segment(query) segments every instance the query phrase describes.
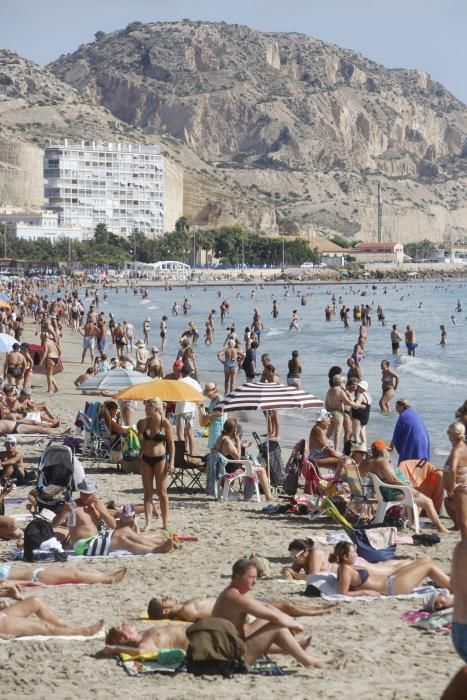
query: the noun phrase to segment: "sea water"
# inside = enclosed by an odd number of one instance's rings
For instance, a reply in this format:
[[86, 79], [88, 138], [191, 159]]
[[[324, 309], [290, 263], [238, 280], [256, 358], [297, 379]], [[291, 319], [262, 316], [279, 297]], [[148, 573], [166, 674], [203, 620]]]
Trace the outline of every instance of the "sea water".
[[[180, 335], [192, 320], [201, 336], [195, 351], [200, 383], [216, 381], [223, 390], [223, 367], [216, 355], [223, 346], [227, 333], [226, 328], [233, 323], [242, 342], [245, 327], [250, 327], [255, 307], [260, 312], [264, 328], [257, 354], [257, 369], [261, 368], [260, 355], [267, 351], [281, 380], [286, 384], [287, 364], [293, 350], [298, 350], [303, 364], [302, 388], [324, 400], [328, 386], [327, 372], [332, 365], [339, 365], [347, 372], [346, 361], [357, 341], [359, 322], [350, 321], [350, 328], [345, 330], [338, 314], [326, 323], [324, 311], [333, 294], [344, 304], [352, 309], [355, 304], [370, 304], [373, 311], [362, 365], [363, 377], [368, 383], [373, 402], [367, 433], [369, 441], [378, 438], [390, 441], [397, 417], [394, 398], [390, 415], [380, 414], [378, 403], [381, 393], [381, 361], [387, 358], [400, 377], [400, 385], [396, 397], [408, 399], [425, 421], [432, 443], [432, 460], [440, 465], [450, 448], [445, 429], [454, 419], [454, 413], [467, 397], [466, 348], [466, 311], [456, 312], [457, 300], [467, 309], [466, 287], [463, 282], [415, 282], [402, 284], [372, 284], [296, 285], [295, 291], [282, 285], [208, 287], [206, 292], [202, 286], [176, 287], [168, 291], [161, 288], [149, 288], [149, 297], [144, 300], [130, 290], [109, 290], [107, 303], [101, 300], [99, 311], [112, 312], [118, 320], [129, 319], [135, 326], [136, 340], [141, 337], [144, 318], [151, 320], [150, 344], [160, 346], [159, 325], [162, 315], [168, 315], [168, 341], [166, 350], [161, 356], [166, 373], [170, 371], [178, 350]], [[307, 437], [316, 413], [310, 410], [283, 410], [281, 414], [281, 443], [289, 447], [303, 437]], [[408, 323], [416, 331], [418, 345], [415, 358], [408, 357], [403, 340], [398, 357], [392, 356], [390, 334], [394, 322], [403, 334]], [[266, 432], [263, 413], [249, 411], [240, 415], [245, 431]], [[204, 345], [204, 324], [211, 308], [216, 310], [213, 346]], [[300, 315], [301, 332], [287, 331], [294, 308]], [[221, 327], [219, 306], [224, 297], [230, 302], [230, 311]], [[448, 334], [447, 347], [440, 346], [440, 324], [445, 324]], [[383, 327], [377, 319], [376, 309], [379, 303], [383, 306], [387, 325]], [[278, 301], [279, 317], [274, 320], [271, 314], [273, 297]], [[181, 307], [185, 297], [191, 305], [190, 315], [183, 315]], [[180, 316], [173, 316], [171, 310], [175, 300], [180, 307]], [[298, 293], [307, 295], [307, 305], [301, 305]], [[245, 381], [244, 372], [238, 372], [237, 385]], [[110, 345], [107, 354], [115, 354]]]

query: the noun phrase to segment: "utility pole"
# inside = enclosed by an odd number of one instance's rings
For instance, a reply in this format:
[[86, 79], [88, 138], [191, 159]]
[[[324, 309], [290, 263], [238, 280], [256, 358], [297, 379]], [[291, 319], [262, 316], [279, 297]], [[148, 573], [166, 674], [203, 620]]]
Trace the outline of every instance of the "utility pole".
[[242, 231], [242, 237], [241, 241], [242, 247], [242, 270], [246, 269], [245, 268], [245, 264], [244, 249], [244, 234]]
[[8, 226], [4, 225], [4, 258], [8, 257], [7, 256], [7, 227]]
[[381, 182], [378, 183], [377, 206], [377, 236], [378, 243], [382, 243], [382, 187]]
[[282, 238], [282, 272], [286, 271], [285, 270], [285, 240], [283, 236]]
[[194, 225], [193, 227], [193, 265], [195, 271], [196, 269], [196, 233]]

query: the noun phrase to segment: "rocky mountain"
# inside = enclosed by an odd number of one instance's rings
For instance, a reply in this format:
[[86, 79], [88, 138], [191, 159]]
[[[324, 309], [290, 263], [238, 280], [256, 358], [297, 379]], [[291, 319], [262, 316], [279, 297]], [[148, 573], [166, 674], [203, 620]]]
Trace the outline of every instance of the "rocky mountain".
[[[200, 212], [202, 217], [223, 217], [223, 221], [238, 221], [246, 225], [253, 219], [268, 222], [275, 227], [275, 210], [260, 200], [255, 193], [245, 193], [237, 183], [200, 158], [192, 149], [169, 135], [161, 136], [119, 120], [107, 109], [90, 100], [50, 72], [8, 50], [0, 50], [0, 206], [12, 206], [24, 209], [38, 209], [43, 203], [43, 149], [50, 139], [93, 140], [150, 143], [159, 144], [166, 157], [166, 183], [169, 196], [166, 202], [167, 220], [173, 224], [184, 208]], [[183, 204], [176, 201], [183, 196]]]
[[108, 34], [97, 32], [95, 41], [41, 69], [7, 52], [0, 53], [0, 139], [6, 127], [9, 135], [40, 144], [49, 133], [87, 138], [107, 133], [115, 140], [141, 140], [160, 144], [172, 163], [184, 169], [184, 213], [193, 224], [214, 226], [235, 220], [268, 234], [338, 234], [361, 240], [376, 239], [376, 192], [379, 181], [383, 188], [383, 238], [398, 240], [463, 238], [467, 223], [467, 108], [424, 71], [387, 69], [354, 52], [299, 34], [261, 33], [240, 25], [186, 21], [173, 23], [132, 23], [123, 30]]
[[[424, 71], [386, 69], [356, 53], [300, 34], [262, 33], [243, 26], [214, 23], [184, 21], [175, 23], [130, 24], [123, 30], [109, 34], [97, 33], [95, 42], [55, 61], [49, 68], [59, 78], [73, 86], [94, 103], [103, 105], [122, 121], [152, 133], [169, 135], [196, 152], [204, 161], [239, 184], [243, 194], [256, 194], [266, 207], [274, 209], [281, 232], [336, 233], [363, 239], [376, 238], [376, 193], [378, 180], [383, 183], [385, 237], [411, 241], [425, 236], [437, 241], [448, 235], [462, 236], [467, 224], [467, 200], [464, 194], [467, 169], [467, 108]], [[212, 200], [207, 207], [201, 202], [190, 202], [187, 214], [200, 223], [224, 221], [223, 205]], [[249, 223], [267, 232], [272, 222], [268, 216], [262, 223], [256, 215]]]

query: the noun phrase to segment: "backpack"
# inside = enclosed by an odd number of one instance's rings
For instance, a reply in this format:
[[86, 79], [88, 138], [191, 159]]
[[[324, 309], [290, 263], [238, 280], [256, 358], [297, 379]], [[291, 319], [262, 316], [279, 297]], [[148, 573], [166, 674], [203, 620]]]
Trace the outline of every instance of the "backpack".
[[34, 518], [27, 526], [24, 531], [24, 552], [23, 557], [25, 561], [30, 562], [34, 561], [33, 553], [35, 549], [39, 549], [42, 543], [54, 537], [54, 533], [50, 523], [42, 518]]
[[189, 643], [186, 658], [186, 667], [188, 672], [196, 676], [207, 675], [219, 675], [230, 678], [235, 674], [248, 672], [243, 657], [245, 649], [244, 643], [232, 622], [224, 619], [210, 617], [203, 618], [187, 628], [186, 633]]

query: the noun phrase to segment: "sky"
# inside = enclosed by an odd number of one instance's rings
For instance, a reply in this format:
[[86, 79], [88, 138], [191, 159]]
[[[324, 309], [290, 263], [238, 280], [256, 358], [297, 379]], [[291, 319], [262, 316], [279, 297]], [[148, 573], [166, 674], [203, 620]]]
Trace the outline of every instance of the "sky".
[[233, 0], [114, 0], [0, 0], [0, 47], [12, 50], [24, 57], [44, 65], [61, 55], [73, 52], [80, 44], [92, 41], [97, 30], [108, 32], [123, 28], [131, 21], [173, 21], [185, 18], [243, 24], [262, 31], [298, 31], [358, 52], [387, 67], [416, 68], [426, 71], [467, 104], [467, 42], [465, 38], [467, 23], [467, 1], [457, 0]]

